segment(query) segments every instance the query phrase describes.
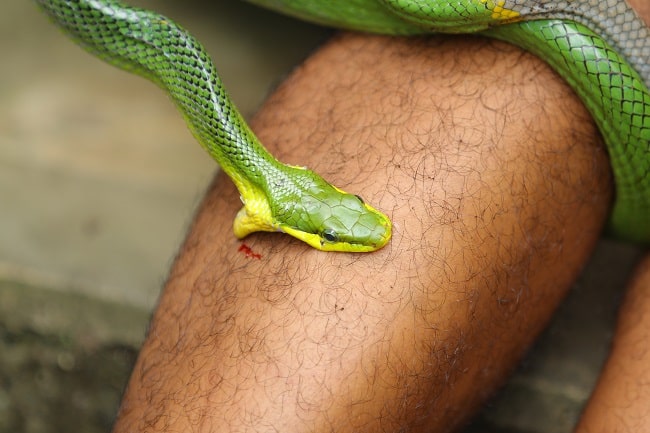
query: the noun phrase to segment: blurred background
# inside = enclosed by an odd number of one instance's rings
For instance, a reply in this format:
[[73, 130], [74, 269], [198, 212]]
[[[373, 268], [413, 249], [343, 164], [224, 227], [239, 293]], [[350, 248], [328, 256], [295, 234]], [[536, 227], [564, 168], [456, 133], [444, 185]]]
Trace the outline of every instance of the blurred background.
[[[0, 19], [0, 269], [0, 433], [81, 431], [86, 433], [109, 432], [123, 390], [168, 269], [195, 210], [217, 166], [193, 140], [173, 105], [159, 89], [142, 79], [112, 68], [86, 54], [52, 27], [30, 1], [5, 2]], [[604, 240], [554, 321], [512, 379], [467, 431], [551, 433], [569, 432], [589, 394], [607, 352], [620, 296], [640, 249]], [[212, 56], [233, 99], [246, 117], [251, 115], [271, 89], [312, 50], [328, 37], [329, 31], [268, 12], [242, 2], [214, 2], [161, 0], [132, 2], [173, 17], [202, 41]]]

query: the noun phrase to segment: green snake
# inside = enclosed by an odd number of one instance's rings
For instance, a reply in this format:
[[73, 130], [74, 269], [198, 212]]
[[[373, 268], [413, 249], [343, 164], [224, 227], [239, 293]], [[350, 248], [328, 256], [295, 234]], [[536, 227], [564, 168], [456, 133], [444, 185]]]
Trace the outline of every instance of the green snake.
[[[622, 238], [650, 243], [650, 37], [650, 30], [623, 0], [257, 0], [248, 1], [307, 20], [335, 27], [387, 34], [408, 35], [438, 32], [455, 33], [476, 32], [513, 43], [545, 60], [572, 86], [595, 120], [607, 146], [616, 185], [616, 195], [609, 224], [612, 232]], [[280, 163], [264, 149], [231, 102], [211, 61], [199, 43], [182, 28], [169, 19], [154, 12], [128, 6], [118, 0], [36, 0], [42, 9], [77, 42], [109, 63], [144, 76], [166, 90], [185, 118], [194, 136], [217, 162], [238, 188], [244, 205], [235, 218], [234, 233], [241, 238], [255, 231], [277, 231], [287, 233], [321, 250], [357, 252], [374, 251], [385, 245], [391, 237], [391, 220], [358, 197], [336, 188], [308, 169]]]

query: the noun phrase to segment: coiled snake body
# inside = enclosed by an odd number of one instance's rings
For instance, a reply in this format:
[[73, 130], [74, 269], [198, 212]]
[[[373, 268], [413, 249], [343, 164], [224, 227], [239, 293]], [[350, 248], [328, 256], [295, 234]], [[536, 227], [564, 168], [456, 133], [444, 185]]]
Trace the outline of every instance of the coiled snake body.
[[[610, 222], [611, 231], [621, 237], [650, 243], [650, 30], [623, 0], [248, 0], [258, 4], [322, 24], [357, 30], [394, 34], [418, 34], [434, 32], [478, 32], [516, 44], [546, 60], [575, 90], [596, 121], [607, 145], [616, 184], [616, 195]], [[391, 234], [391, 224], [388, 218], [364, 202], [360, 197], [343, 192], [307, 169], [281, 164], [262, 147], [228, 98], [214, 67], [200, 44], [184, 30], [168, 19], [153, 12], [130, 7], [117, 0], [36, 0], [52, 19], [79, 43], [108, 62], [151, 79], [168, 92], [183, 114], [195, 137], [217, 161], [238, 187], [245, 205], [235, 218], [234, 229], [238, 238], [258, 230], [286, 232], [322, 250], [343, 251], [374, 251], [386, 244]]]

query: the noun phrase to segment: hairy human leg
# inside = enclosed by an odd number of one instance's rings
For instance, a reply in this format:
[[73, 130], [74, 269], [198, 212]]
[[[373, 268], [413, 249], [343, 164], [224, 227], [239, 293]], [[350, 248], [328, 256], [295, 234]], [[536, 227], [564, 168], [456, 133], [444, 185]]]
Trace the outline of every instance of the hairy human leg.
[[617, 329], [614, 336], [612, 350], [603, 372], [577, 429], [577, 433], [620, 432], [633, 432], [637, 433], [650, 432], [650, 254], [640, 264], [632, 281], [620, 310]]
[[114, 431], [140, 431], [446, 431], [456, 426], [489, 395], [539, 332], [587, 259], [606, 217], [611, 195], [607, 159], [589, 117], [562, 81], [537, 60], [505, 44], [473, 38], [398, 39], [346, 33], [321, 48], [278, 89], [257, 115], [253, 125], [261, 140], [284, 161], [311, 167], [328, 179], [389, 214], [394, 224], [394, 237], [387, 247], [371, 255], [321, 253], [280, 234], [257, 234], [244, 241], [256, 256], [238, 251], [242, 244], [233, 237], [230, 223], [240, 205], [235, 188], [220, 174], [204, 201], [170, 275], [127, 390]]

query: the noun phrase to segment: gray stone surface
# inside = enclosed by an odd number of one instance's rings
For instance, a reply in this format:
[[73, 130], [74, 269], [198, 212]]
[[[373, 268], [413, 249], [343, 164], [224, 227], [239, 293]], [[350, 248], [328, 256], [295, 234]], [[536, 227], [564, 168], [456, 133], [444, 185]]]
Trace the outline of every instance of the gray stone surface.
[[[30, 1], [5, 1], [0, 19], [0, 152], [0, 432], [107, 431], [167, 269], [196, 206], [215, 170], [215, 165], [194, 142], [172, 104], [156, 87], [93, 59], [64, 38], [37, 12]], [[500, 395], [468, 431], [551, 433], [570, 431], [592, 387], [607, 350], [619, 294], [640, 250], [605, 240], [547, 332]], [[322, 30], [271, 14], [240, 2], [152, 1], [138, 3], [153, 6], [177, 19], [196, 34], [212, 54], [235, 101], [246, 115], [251, 115], [271, 86], [325, 36]]]
[[73, 432], [93, 433], [108, 432], [114, 418], [121, 394], [134, 361], [148, 315], [140, 309], [121, 304], [116, 304], [73, 293], [65, 293], [47, 288], [0, 280], [0, 433], [40, 433]]

